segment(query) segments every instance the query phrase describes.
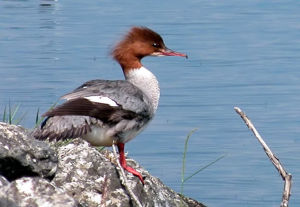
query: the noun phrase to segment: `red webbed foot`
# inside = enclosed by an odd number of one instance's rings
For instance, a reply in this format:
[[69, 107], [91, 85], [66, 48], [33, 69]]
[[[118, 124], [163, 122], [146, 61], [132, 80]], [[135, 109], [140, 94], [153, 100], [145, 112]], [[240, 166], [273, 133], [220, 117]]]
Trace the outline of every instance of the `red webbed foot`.
[[134, 169], [128, 166], [125, 158], [124, 151], [124, 145], [126, 144], [122, 143], [118, 143], [117, 146], [118, 146], [119, 156], [120, 163], [124, 170], [125, 170], [133, 174], [133, 175], [138, 177], [144, 186], [144, 180], [141, 174]]

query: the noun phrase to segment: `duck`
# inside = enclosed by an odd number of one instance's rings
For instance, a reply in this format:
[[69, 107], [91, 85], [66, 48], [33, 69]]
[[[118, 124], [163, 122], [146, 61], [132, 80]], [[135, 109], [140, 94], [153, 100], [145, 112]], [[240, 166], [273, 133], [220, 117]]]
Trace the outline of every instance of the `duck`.
[[166, 47], [165, 43], [160, 35], [147, 27], [133, 26], [126, 34], [115, 46], [111, 52], [112, 58], [119, 63], [124, 74], [125, 80], [103, 80], [99, 79], [87, 81], [71, 92], [66, 94], [61, 97], [65, 102], [51, 109], [42, 115], [45, 119], [34, 133], [35, 138], [41, 140], [62, 140], [79, 137], [85, 140], [94, 146], [111, 146], [116, 143], [119, 154], [119, 160], [122, 168], [137, 177], [144, 185], [144, 179], [141, 174], [127, 164], [124, 151], [125, 144], [142, 132], [153, 118], [157, 110], [160, 96], [160, 89], [158, 80], [154, 74], [141, 63], [142, 58], [149, 56], [176, 56], [188, 58], [186, 54], [174, 51]]

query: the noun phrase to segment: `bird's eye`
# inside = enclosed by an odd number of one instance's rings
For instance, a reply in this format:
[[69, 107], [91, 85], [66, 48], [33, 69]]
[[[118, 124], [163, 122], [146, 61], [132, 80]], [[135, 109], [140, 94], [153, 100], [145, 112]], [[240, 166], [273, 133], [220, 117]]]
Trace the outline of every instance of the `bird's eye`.
[[159, 43], [153, 43], [152, 46], [156, 48], [158, 48], [160, 46]]

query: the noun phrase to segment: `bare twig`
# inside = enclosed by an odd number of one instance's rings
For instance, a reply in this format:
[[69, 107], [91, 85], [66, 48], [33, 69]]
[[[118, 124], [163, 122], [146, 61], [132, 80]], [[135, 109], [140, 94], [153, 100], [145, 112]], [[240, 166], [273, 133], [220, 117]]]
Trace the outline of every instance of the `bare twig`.
[[244, 121], [245, 123], [248, 127], [250, 129], [261, 144], [263, 147], [265, 152], [273, 164], [280, 174], [282, 178], [285, 182], [284, 183], [284, 188], [283, 192], [282, 201], [280, 207], [288, 207], [288, 204], [291, 191], [291, 185], [292, 175], [287, 172], [283, 167], [279, 160], [273, 153], [268, 146], [264, 141], [254, 126], [251, 121], [241, 109], [237, 107], [234, 107], [235, 111], [239, 114]]
[[99, 192], [102, 192], [102, 196], [100, 206], [102, 207], [106, 207], [107, 191], [108, 185], [108, 181], [107, 183], [108, 179], [106, 175], [104, 178], [103, 186], [102, 184], [102, 190]]
[[130, 188], [128, 184], [128, 181], [123, 168], [121, 167], [116, 150], [115, 143], [113, 143], [112, 147], [114, 156], [116, 160], [118, 167], [117, 169], [120, 175], [120, 178], [121, 182], [128, 192], [131, 198], [136, 204], [136, 206], [141, 207], [142, 207], [141, 203], [140, 202], [136, 196]]

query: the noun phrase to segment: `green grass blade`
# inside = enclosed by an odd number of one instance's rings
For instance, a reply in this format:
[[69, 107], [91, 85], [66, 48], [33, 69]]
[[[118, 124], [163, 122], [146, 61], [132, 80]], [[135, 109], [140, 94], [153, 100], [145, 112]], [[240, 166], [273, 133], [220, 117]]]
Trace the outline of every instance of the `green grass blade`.
[[11, 123], [13, 123], [17, 112], [19, 111], [20, 105], [19, 103], [13, 110], [11, 116]]
[[[36, 114], [35, 123], [35, 127], [37, 127], [44, 121], [45, 117], [41, 116], [40, 115], [40, 111], [39, 107]], [[57, 102], [53, 103], [51, 106], [49, 110], [54, 109], [52, 108], [56, 108], [54, 107], [58, 104], [58, 100]]]
[[36, 119], [35, 123], [37, 124], [39, 120], [39, 109], [38, 107], [36, 115]]
[[99, 146], [101, 147], [96, 147], [96, 150], [100, 152], [106, 148], [105, 146]]
[[6, 115], [7, 111], [6, 106], [4, 108], [2, 121], [5, 122], [6, 122]]
[[24, 120], [26, 115], [27, 115], [27, 112], [24, 112], [26, 113], [22, 113], [24, 114], [17, 119], [12, 122], [16, 125], [20, 124], [20, 122]]
[[9, 110], [8, 114], [9, 112], [8, 117], [8, 121], [10, 125], [12, 122], [12, 118], [11, 113], [12, 115], [11, 109], [11, 105], [9, 100]]
[[186, 159], [186, 156], [188, 143], [189, 139], [193, 133], [197, 130], [198, 130], [197, 128], [192, 130], [191, 130], [187, 136], [185, 142], [183, 156], [182, 166], [181, 181], [181, 194], [183, 194], [183, 185], [185, 181], [184, 180], [186, 179], [184, 178], [185, 176]]
[[223, 155], [219, 157], [215, 160], [208, 164], [203, 167], [202, 167], [191, 175], [186, 178], [185, 178], [183, 182], [185, 182], [200, 172], [205, 169], [217, 162], [225, 157], [227, 155]]
[[39, 113], [39, 109], [38, 107], [35, 120], [35, 124], [36, 126], [39, 125], [40, 120]]
[[56, 108], [55, 107], [58, 103], [60, 101], [57, 100], [56, 102], [51, 105], [50, 109]]

